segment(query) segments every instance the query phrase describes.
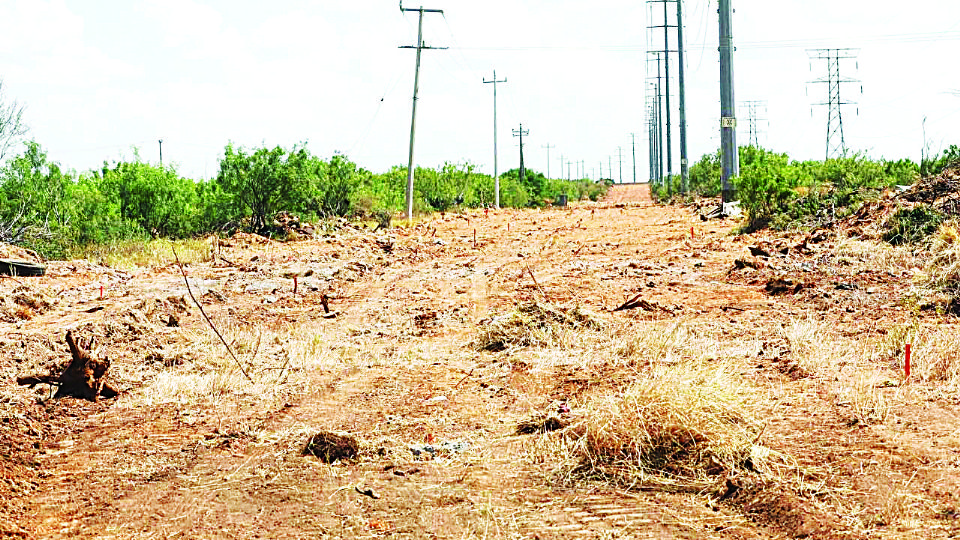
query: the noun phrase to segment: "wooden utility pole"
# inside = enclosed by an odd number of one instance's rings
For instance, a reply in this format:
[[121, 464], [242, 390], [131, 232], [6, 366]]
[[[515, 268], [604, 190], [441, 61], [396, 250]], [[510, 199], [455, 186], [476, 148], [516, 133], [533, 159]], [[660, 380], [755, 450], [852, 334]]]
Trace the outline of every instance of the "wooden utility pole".
[[497, 149], [497, 83], [506, 83], [508, 79], [497, 80], [496, 73], [494, 69], [492, 80], [489, 81], [484, 78], [483, 83], [489, 83], [493, 84], [494, 107], [494, 165], [495, 195], [495, 208], [500, 209], [500, 184], [498, 172]]
[[424, 13], [438, 13], [443, 14], [443, 10], [418, 8], [403, 8], [401, 0], [400, 5], [401, 12], [415, 11], [419, 12], [418, 40], [416, 46], [401, 46], [400, 48], [416, 49], [416, 63], [411, 125], [409, 151], [408, 174], [406, 192], [406, 210], [408, 222], [412, 224], [413, 218], [414, 178], [414, 148], [417, 104], [418, 100], [419, 75], [421, 60], [421, 51], [427, 49], [446, 49], [446, 47], [428, 47], [424, 45], [422, 37], [423, 17]]
[[519, 129], [512, 130], [514, 136], [518, 136], [520, 140], [520, 159], [519, 180], [522, 185], [525, 180], [525, 170], [523, 152], [524, 143], [523, 142], [523, 135], [529, 135], [529, 130], [524, 130], [521, 122]]
[[547, 152], [547, 178], [550, 178], [550, 149], [555, 148], [555, 145], [546, 144], [548, 145], [543, 145], [542, 148], [545, 148]]

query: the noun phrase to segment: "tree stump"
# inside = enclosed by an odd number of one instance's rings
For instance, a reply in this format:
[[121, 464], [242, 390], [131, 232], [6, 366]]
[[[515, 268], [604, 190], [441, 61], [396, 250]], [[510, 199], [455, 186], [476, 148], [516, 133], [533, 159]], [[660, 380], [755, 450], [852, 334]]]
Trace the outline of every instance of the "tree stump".
[[92, 356], [82, 342], [78, 343], [73, 337], [72, 332], [68, 330], [66, 334], [66, 340], [73, 359], [58, 377], [53, 374], [18, 378], [18, 384], [32, 387], [42, 383], [53, 385], [59, 387], [53, 398], [75, 397], [92, 401], [98, 401], [99, 397], [112, 398], [119, 394], [118, 390], [106, 382], [106, 374], [110, 366], [110, 360], [106, 358], [99, 359]]

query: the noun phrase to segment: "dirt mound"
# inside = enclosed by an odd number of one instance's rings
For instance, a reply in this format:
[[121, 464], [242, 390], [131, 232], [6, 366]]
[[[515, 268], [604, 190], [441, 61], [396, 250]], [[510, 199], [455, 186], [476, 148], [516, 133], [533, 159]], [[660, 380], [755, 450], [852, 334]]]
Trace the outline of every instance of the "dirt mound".
[[852, 537], [842, 532], [843, 528], [835, 517], [818, 509], [814, 502], [799, 496], [793, 491], [778, 483], [750, 477], [726, 479], [726, 490], [718, 499], [739, 509], [757, 521], [780, 528], [795, 538], [843, 539]]
[[36, 263], [40, 263], [44, 262], [41, 256], [31, 250], [6, 243], [0, 241], [0, 259], [7, 259], [27, 261]]
[[24, 285], [15, 288], [6, 296], [0, 297], [0, 322], [15, 322], [19, 320], [26, 320], [49, 311], [59, 301], [40, 290]]

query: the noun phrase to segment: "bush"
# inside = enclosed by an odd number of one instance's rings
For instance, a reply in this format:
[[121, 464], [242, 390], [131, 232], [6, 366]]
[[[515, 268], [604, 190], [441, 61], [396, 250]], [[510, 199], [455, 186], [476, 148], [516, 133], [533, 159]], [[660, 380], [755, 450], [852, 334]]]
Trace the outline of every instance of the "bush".
[[901, 208], [887, 220], [884, 226], [885, 230], [882, 236], [884, 240], [894, 245], [915, 244], [922, 242], [936, 232], [944, 220], [944, 216], [928, 206], [923, 204], [919, 204], [911, 208]]
[[184, 238], [197, 233], [197, 217], [200, 212], [197, 188], [193, 181], [179, 176], [173, 167], [155, 166], [142, 162], [137, 155], [135, 162], [118, 163], [113, 169], [104, 168], [99, 188], [108, 200], [119, 205], [121, 220], [134, 222], [155, 238], [160, 237]]
[[288, 152], [279, 146], [272, 149], [261, 148], [249, 153], [228, 143], [225, 149], [216, 181], [225, 193], [238, 202], [245, 212], [249, 211], [252, 230], [261, 232], [268, 228], [268, 219], [281, 210], [300, 212], [308, 208], [311, 188], [315, 186], [320, 174], [319, 165], [302, 146]]

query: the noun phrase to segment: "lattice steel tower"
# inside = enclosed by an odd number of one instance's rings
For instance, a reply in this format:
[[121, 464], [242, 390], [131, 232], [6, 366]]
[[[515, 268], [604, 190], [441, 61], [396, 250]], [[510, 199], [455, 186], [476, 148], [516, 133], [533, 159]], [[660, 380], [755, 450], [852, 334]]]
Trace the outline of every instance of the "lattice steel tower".
[[[826, 60], [827, 76], [810, 82], [827, 84], [828, 92], [827, 101], [813, 104], [828, 107], [826, 139], [826, 159], [843, 156], [847, 149], [845, 143], [843, 128], [842, 108], [846, 105], [856, 105], [858, 102], [844, 101], [841, 97], [842, 85], [846, 83], [859, 83], [860, 80], [840, 77], [841, 60], [856, 60], [859, 49], [815, 49], [807, 51], [811, 60]], [[862, 95], [862, 85], [860, 91]]]
[[767, 101], [759, 100], [752, 101], [744, 101], [740, 103], [741, 108], [746, 110], [748, 123], [748, 145], [759, 148], [759, 137], [762, 131], [759, 127], [759, 123], [768, 120], [758, 115], [759, 111], [762, 110], [766, 113]]

